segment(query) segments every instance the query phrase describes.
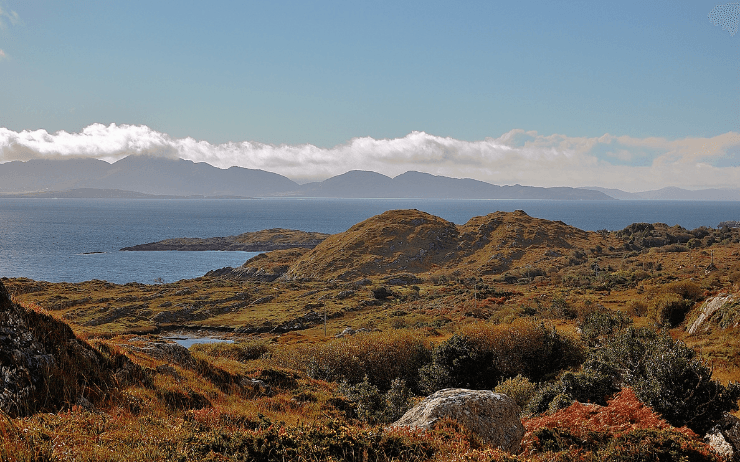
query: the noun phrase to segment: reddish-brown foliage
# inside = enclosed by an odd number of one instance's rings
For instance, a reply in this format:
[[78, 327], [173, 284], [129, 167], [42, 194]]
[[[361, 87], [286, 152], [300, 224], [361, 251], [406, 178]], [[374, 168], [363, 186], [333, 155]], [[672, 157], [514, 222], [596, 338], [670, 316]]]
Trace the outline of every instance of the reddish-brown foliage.
[[[625, 388], [617, 394], [608, 403], [606, 407], [592, 404], [583, 404], [576, 402], [566, 408], [549, 415], [527, 419], [522, 422], [529, 433], [540, 428], [565, 428], [574, 435], [580, 435], [590, 432], [608, 432], [616, 436], [624, 434], [636, 429], [670, 429], [670, 425], [650, 408], [646, 406], [638, 400], [631, 388]], [[698, 437], [693, 431], [685, 427], [676, 430], [692, 438]]]

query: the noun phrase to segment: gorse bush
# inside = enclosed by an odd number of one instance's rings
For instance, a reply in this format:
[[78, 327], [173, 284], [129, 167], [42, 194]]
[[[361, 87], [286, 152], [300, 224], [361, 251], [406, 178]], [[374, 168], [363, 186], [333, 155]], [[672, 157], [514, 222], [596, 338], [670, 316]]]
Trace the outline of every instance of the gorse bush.
[[514, 376], [501, 381], [493, 390], [494, 392], [504, 394], [512, 398], [522, 410], [524, 409], [534, 396], [537, 390], [537, 385], [521, 375]]
[[541, 381], [552, 377], [561, 370], [577, 366], [583, 361], [583, 346], [574, 339], [562, 335], [553, 328], [528, 320], [520, 320], [509, 326], [504, 326], [480, 323], [465, 327], [446, 341], [435, 347], [432, 353], [432, 362], [421, 371], [422, 388], [428, 393], [447, 387], [461, 387], [479, 389], [491, 389], [497, 385], [501, 379], [521, 375], [533, 381]]
[[394, 379], [403, 379], [413, 391], [418, 389], [418, 370], [431, 361], [431, 346], [428, 340], [418, 333], [400, 330], [394, 330], [387, 332], [379, 332], [363, 333], [331, 340], [325, 344], [303, 345], [282, 348], [273, 352], [271, 360], [279, 365], [303, 371], [313, 378], [332, 381], [345, 381], [351, 384], [361, 383], [366, 376], [369, 382], [384, 391], [390, 389]]
[[440, 389], [451, 387], [458, 387], [476, 389], [491, 388], [499, 380], [501, 375], [494, 363], [494, 354], [492, 350], [482, 346], [466, 336], [455, 334], [451, 338], [434, 348], [432, 355], [432, 363], [423, 367], [421, 371], [421, 386], [425, 392], [430, 394]]
[[402, 379], [395, 379], [387, 392], [383, 393], [365, 377], [363, 381], [357, 384], [342, 383], [339, 388], [339, 392], [355, 405], [356, 418], [372, 424], [383, 423], [390, 423], [400, 418], [412, 405], [413, 394]]
[[664, 293], [655, 298], [650, 305], [651, 316], [659, 326], [675, 327], [684, 321], [686, 315], [693, 305], [693, 301], [689, 299], [685, 299], [681, 296], [675, 293]]
[[632, 387], [637, 397], [661, 415], [674, 426], [687, 426], [701, 434], [705, 433], [724, 413], [738, 409], [737, 402], [740, 397], [740, 386], [733, 383], [725, 386], [711, 378], [712, 371], [697, 357], [694, 351], [681, 342], [673, 340], [667, 333], [660, 333], [644, 328], [628, 328], [613, 336], [601, 347], [592, 351], [579, 372], [563, 374], [557, 382], [543, 389], [530, 403], [530, 411], [543, 412], [554, 397], [561, 393], [579, 401], [603, 403], [604, 399], [625, 386]]
[[633, 322], [631, 318], [618, 311], [613, 311], [602, 307], [585, 314], [578, 324], [582, 336], [584, 340], [591, 344], [602, 338], [610, 336], [628, 326]]
[[703, 296], [704, 292], [700, 285], [690, 280], [682, 280], [678, 281], [672, 282], [662, 287], [662, 291], [666, 293], [673, 293], [678, 295], [685, 299], [696, 301], [700, 300]]

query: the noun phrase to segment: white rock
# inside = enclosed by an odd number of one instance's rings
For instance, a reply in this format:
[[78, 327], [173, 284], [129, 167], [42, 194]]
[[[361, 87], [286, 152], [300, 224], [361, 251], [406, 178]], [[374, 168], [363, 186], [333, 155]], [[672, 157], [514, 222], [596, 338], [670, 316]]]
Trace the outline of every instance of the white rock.
[[470, 390], [457, 388], [440, 390], [429, 396], [407, 412], [403, 417], [390, 426], [399, 427], [417, 428], [425, 430], [431, 429], [437, 421], [446, 417], [455, 420], [463, 427], [477, 436], [481, 443], [490, 445], [512, 453], [518, 452], [525, 430], [519, 418], [520, 410], [515, 401], [506, 395], [486, 390]]

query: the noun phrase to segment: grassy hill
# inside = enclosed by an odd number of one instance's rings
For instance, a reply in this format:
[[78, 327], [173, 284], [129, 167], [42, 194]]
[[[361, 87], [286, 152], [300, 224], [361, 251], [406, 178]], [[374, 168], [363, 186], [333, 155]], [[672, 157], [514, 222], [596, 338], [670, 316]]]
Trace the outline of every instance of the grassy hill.
[[559, 265], [557, 257], [572, 253], [575, 249], [583, 251], [597, 247], [607, 247], [605, 236], [580, 230], [562, 223], [529, 217], [524, 211], [494, 213], [481, 217], [475, 217], [465, 224], [459, 226], [438, 217], [416, 210], [394, 210], [375, 216], [353, 226], [348, 231], [331, 236], [292, 265], [286, 275], [287, 279], [333, 279], [346, 280], [366, 276], [405, 272], [417, 274], [445, 272], [453, 272], [470, 277], [497, 274], [531, 265]]

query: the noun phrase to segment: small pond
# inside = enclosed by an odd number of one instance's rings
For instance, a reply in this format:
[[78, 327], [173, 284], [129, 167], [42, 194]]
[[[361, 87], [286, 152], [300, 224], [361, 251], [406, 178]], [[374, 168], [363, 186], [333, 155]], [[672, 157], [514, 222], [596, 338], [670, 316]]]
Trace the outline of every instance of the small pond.
[[187, 348], [195, 344], [208, 343], [233, 343], [233, 340], [226, 339], [213, 337], [187, 336], [185, 335], [179, 335], [177, 336], [163, 337], [168, 340], [171, 340], [184, 347]]

